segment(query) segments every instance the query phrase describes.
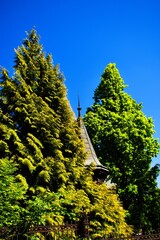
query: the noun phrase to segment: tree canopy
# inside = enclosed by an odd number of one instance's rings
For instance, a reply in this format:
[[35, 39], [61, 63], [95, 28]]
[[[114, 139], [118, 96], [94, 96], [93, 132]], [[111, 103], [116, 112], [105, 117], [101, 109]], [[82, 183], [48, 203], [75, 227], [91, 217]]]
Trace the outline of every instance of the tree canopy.
[[156, 156], [159, 152], [159, 142], [154, 136], [154, 125], [151, 117], [146, 117], [142, 110], [142, 104], [138, 104], [130, 95], [125, 92], [126, 85], [120, 75], [116, 65], [111, 63], [105, 69], [100, 82], [94, 93], [94, 102], [92, 106], [88, 108], [84, 118], [84, 121], [97, 154], [102, 163], [106, 165], [108, 169], [112, 180], [117, 186], [117, 191], [123, 203], [124, 208], [129, 211], [128, 222], [133, 225], [137, 229], [144, 228], [142, 229], [153, 228], [153, 230], [155, 226], [150, 218], [149, 209], [153, 209], [152, 207], [154, 197], [157, 190], [156, 181], [159, 171], [159, 167], [158, 165], [151, 167], [152, 158]]
[[[64, 78], [60, 72], [57, 65], [53, 67], [51, 55], [45, 56], [42, 47], [39, 43], [39, 38], [33, 30], [24, 41], [23, 45], [16, 50], [15, 65], [14, 67], [15, 71], [13, 78], [10, 78], [6, 70], [2, 68], [2, 88], [1, 93], [3, 97], [1, 104], [3, 111], [3, 118], [5, 117], [8, 122], [10, 117], [12, 122], [12, 127], [15, 133], [12, 139], [16, 137], [16, 142], [14, 141], [11, 145], [7, 144], [10, 157], [14, 157], [17, 162], [19, 162], [22, 168], [22, 172], [33, 191], [40, 185], [48, 188], [51, 190], [56, 190], [65, 183], [72, 181], [76, 181], [76, 176], [79, 175], [78, 171], [82, 171], [83, 167], [84, 155], [82, 147], [82, 143], [77, 134], [78, 130], [73, 118], [66, 96], [66, 90], [63, 82]], [[52, 175], [56, 175], [55, 179]], [[8, 129], [6, 134], [9, 134]]]
[[[3, 176], [2, 181], [12, 181], [13, 185], [6, 185], [8, 193], [12, 187], [16, 193], [13, 202], [10, 195], [8, 195], [8, 206], [15, 205], [16, 209], [23, 208], [23, 213], [20, 217], [21, 225], [21, 230], [27, 228], [23, 224], [27, 223], [28, 225], [39, 224], [62, 224], [68, 221], [79, 221], [84, 213], [88, 215], [92, 220], [90, 225], [93, 238], [97, 236], [103, 236], [108, 233], [126, 234], [132, 231], [125, 221], [125, 212], [121, 205], [117, 195], [112, 191], [107, 189], [106, 184], [98, 185], [92, 180], [92, 170], [87, 170], [84, 166], [85, 155], [84, 144], [80, 135], [80, 130], [72, 112], [67, 96], [66, 89], [64, 82], [64, 77], [60, 71], [58, 65], [53, 64], [52, 56], [44, 53], [39, 37], [34, 29], [28, 33], [22, 44], [16, 51], [14, 70], [14, 75], [10, 77], [8, 71], [4, 68], [1, 69], [0, 92], [0, 160], [4, 165], [12, 163], [15, 167], [8, 179]], [[16, 190], [16, 184], [19, 184], [20, 188]], [[6, 225], [2, 219], [1, 226]]]

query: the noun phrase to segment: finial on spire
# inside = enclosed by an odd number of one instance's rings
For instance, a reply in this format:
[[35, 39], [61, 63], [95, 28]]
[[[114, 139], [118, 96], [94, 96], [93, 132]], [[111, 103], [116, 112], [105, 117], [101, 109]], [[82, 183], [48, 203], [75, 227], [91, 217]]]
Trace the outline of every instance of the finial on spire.
[[81, 109], [80, 104], [79, 94], [78, 96], [78, 109], [77, 107], [78, 113], [78, 118], [82, 117], [81, 116], [81, 111], [82, 107]]

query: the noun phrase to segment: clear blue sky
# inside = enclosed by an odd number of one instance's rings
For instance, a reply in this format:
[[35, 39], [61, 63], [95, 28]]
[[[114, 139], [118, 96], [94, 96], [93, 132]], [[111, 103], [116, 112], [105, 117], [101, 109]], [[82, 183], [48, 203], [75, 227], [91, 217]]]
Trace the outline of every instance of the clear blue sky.
[[[156, 132], [155, 137], [160, 138], [160, 44], [160, 0], [57, 0], [29, 0], [25, 1], [15, 0], [1, 0], [0, 29], [1, 29], [0, 46], [0, 65], [8, 69], [12, 75], [12, 67], [14, 64], [14, 49], [21, 45], [23, 39], [26, 37], [25, 32], [31, 30], [34, 26], [41, 37], [41, 42], [46, 53], [52, 53], [55, 64], [60, 64], [60, 69], [64, 74], [66, 79], [65, 83], [68, 90], [68, 96], [75, 113], [77, 106], [77, 95], [79, 94], [81, 99], [82, 115], [92, 103], [93, 92], [100, 82], [100, 77], [108, 63], [112, 62], [116, 63], [122, 77], [128, 86], [127, 91], [138, 103], [142, 102], [144, 114], [153, 118]], [[153, 164], [160, 163], [160, 156], [153, 160]], [[158, 178], [159, 185], [160, 187], [160, 178]]]

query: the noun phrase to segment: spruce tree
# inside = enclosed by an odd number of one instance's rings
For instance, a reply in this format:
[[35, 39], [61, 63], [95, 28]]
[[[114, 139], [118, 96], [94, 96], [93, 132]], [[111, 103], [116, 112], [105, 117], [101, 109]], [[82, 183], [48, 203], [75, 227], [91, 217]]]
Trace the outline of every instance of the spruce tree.
[[128, 223], [133, 225], [137, 229], [143, 228], [145, 230], [149, 228], [154, 228], [154, 224], [151, 221], [148, 213], [148, 209], [152, 209], [152, 200], [154, 197], [156, 190], [156, 178], [158, 175], [159, 169], [157, 165], [152, 168], [151, 167], [152, 158], [158, 155], [159, 149], [159, 145], [158, 140], [154, 138], [154, 125], [151, 117], [147, 118], [142, 111], [142, 105], [137, 103], [131, 96], [124, 91], [126, 86], [118, 71], [115, 64], [109, 64], [106, 68], [102, 76], [99, 84], [94, 93], [94, 104], [88, 109], [84, 119], [86, 126], [98, 156], [102, 163], [106, 165], [108, 169], [113, 182], [117, 184], [117, 192], [119, 195], [125, 209], [129, 211], [128, 219]]

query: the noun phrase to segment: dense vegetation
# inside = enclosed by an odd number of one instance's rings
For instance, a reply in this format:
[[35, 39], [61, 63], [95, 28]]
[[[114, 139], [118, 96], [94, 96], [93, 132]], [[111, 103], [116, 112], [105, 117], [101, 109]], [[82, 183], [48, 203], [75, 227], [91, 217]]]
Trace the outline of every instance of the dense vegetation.
[[147, 118], [142, 111], [142, 105], [137, 103], [131, 96], [124, 91], [126, 86], [118, 71], [115, 64], [109, 64], [106, 68], [102, 76], [99, 84], [94, 93], [94, 104], [88, 109], [84, 119], [87, 129], [97, 154], [102, 163], [108, 168], [113, 182], [117, 184], [117, 192], [119, 195], [125, 209], [128, 210], [127, 220], [129, 224], [133, 225], [136, 230], [142, 229], [144, 231], [151, 229], [156, 230], [160, 225], [160, 189], [157, 188], [156, 179], [159, 173], [159, 166], [157, 165], [151, 167], [152, 158], [158, 155], [159, 149], [159, 145], [158, 140], [154, 138], [154, 125], [151, 117]]
[[51, 55], [46, 56], [39, 41], [39, 37], [35, 30], [31, 30], [28, 34], [22, 45], [16, 50], [14, 70], [14, 75], [10, 77], [8, 71], [4, 68], [1, 69], [0, 94], [0, 185], [2, 186], [0, 190], [0, 208], [1, 212], [0, 221], [0, 227], [5, 226], [18, 227], [23, 236], [23, 234], [29, 226], [37, 224], [45, 224], [50, 225], [57, 224], [61, 224], [72, 221], [76, 222], [80, 221], [84, 213], [90, 218], [90, 229], [93, 239], [97, 236], [103, 236], [106, 234], [124, 234], [131, 233], [131, 228], [126, 224], [125, 219], [126, 213], [122, 207], [117, 194], [107, 188], [106, 184], [98, 185], [92, 179], [92, 169], [85, 169], [84, 166], [85, 155], [83, 142], [80, 136], [80, 130], [71, 110], [66, 93], [66, 88], [64, 84], [64, 78], [60, 71], [58, 66], [53, 64]]

